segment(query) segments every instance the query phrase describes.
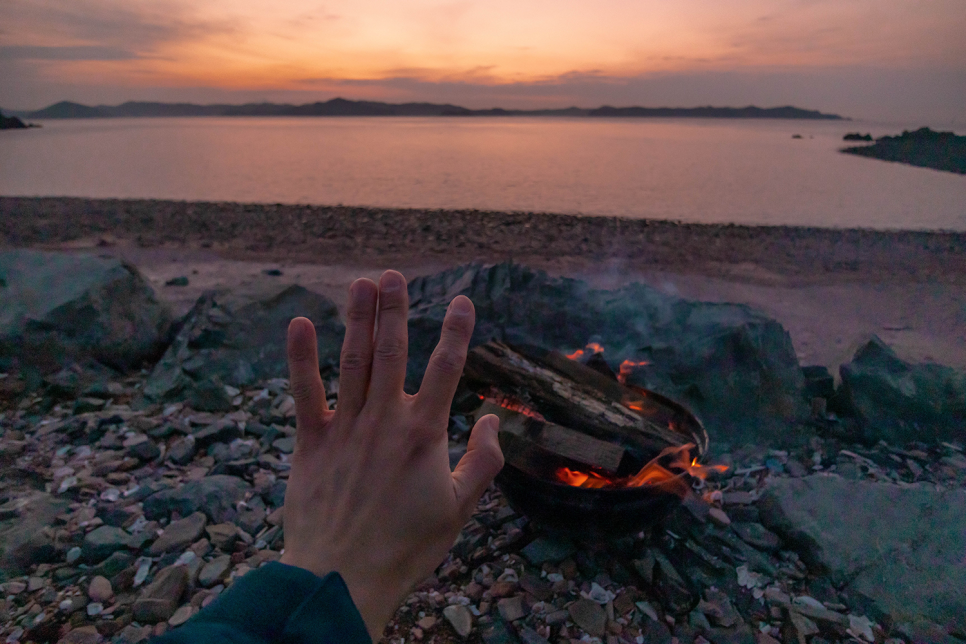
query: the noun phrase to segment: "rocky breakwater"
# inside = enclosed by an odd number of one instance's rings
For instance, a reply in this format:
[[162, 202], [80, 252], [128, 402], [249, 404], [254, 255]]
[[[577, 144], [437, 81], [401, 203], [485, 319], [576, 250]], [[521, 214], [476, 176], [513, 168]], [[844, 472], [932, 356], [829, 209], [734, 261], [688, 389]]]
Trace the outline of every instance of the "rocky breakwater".
[[[916, 405], [898, 405], [892, 395], [930, 394], [929, 373], [958, 382], [963, 374], [895, 361], [885, 350], [864, 348], [846, 368], [838, 392], [826, 371], [799, 369], [780, 326], [747, 308], [689, 303], [637, 286], [606, 292], [511, 265], [465, 267], [411, 282], [412, 375], [419, 373], [438, 328], [443, 305], [461, 291], [478, 303], [478, 343], [492, 338], [586, 351], [587, 341], [603, 343], [603, 359], [619, 375], [624, 359], [637, 363], [662, 356], [654, 369], [638, 364], [623, 375], [712, 412], [709, 401], [722, 401], [739, 422], [708, 422], [719, 444], [716, 459], [730, 469], [699, 483], [668, 519], [643, 532], [594, 541], [552, 534], [514, 511], [496, 488], [489, 489], [441, 567], [408, 597], [387, 628], [385, 641], [485, 642], [491, 644], [570, 642], [717, 644], [786, 644], [960, 642], [966, 639], [962, 535], [966, 533], [966, 461], [961, 430], [942, 429]], [[317, 295], [284, 285], [270, 297], [217, 293], [199, 299], [156, 366], [122, 373], [77, 349], [68, 364], [30, 384], [12, 360], [0, 380], [6, 394], [0, 398], [0, 635], [10, 642], [139, 642], [183, 623], [248, 571], [280, 557], [284, 544], [282, 509], [294, 443], [294, 402], [284, 378], [284, 331], [288, 318], [315, 306], [329, 405], [336, 405], [340, 327], [332, 308]], [[454, 409], [448, 432], [454, 459], [465, 449], [469, 420]], [[751, 422], [782, 409], [770, 424]], [[764, 383], [761, 397], [751, 397], [754, 382]], [[725, 398], [742, 395], [744, 411]], [[940, 420], [959, 407], [940, 407]], [[802, 411], [810, 396], [813, 415]], [[794, 440], [775, 432], [783, 425]]]

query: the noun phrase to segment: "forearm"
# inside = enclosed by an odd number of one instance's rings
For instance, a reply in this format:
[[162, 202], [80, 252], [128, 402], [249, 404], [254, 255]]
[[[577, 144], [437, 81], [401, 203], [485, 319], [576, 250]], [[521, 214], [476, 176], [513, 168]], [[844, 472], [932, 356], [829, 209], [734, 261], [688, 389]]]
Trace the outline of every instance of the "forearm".
[[306, 644], [310, 643], [371, 644], [371, 639], [341, 577], [333, 572], [321, 578], [303, 569], [278, 563], [269, 563], [239, 579], [214, 602], [181, 627], [155, 640], [156, 644], [203, 644], [218, 642], [231, 642], [235, 644]]

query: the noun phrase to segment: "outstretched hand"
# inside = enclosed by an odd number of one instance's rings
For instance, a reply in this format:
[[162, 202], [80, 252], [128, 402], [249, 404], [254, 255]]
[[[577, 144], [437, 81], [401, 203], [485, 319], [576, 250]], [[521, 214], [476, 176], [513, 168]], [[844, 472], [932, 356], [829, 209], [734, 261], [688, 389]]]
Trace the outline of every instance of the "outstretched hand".
[[447, 438], [448, 413], [463, 367], [475, 319], [472, 301], [461, 295], [452, 301], [444, 319], [440, 341], [431, 358], [419, 392], [410, 396], [403, 391], [408, 353], [408, 291], [403, 275], [387, 270], [377, 284], [362, 278], [350, 286], [337, 408], [329, 411], [318, 367], [316, 336], [312, 323], [303, 317], [292, 320], [287, 335], [291, 390], [296, 401], [297, 435], [284, 507], [285, 550], [281, 561], [322, 575], [335, 570], [342, 575], [374, 641], [378, 639], [397, 606], [416, 583], [429, 576], [440, 563], [474, 510], [479, 497], [504, 464], [497, 438], [498, 419], [491, 415], [480, 419], [472, 430], [467, 451], [454, 472], [450, 473]]

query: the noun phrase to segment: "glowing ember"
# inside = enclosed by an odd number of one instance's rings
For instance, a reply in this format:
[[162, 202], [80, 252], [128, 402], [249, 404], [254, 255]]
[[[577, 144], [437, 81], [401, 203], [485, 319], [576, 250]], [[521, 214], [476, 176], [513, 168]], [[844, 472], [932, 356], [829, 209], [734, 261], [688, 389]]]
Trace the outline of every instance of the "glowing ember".
[[624, 384], [635, 367], [643, 366], [650, 363], [647, 361], [636, 361], [624, 360], [619, 367], [619, 371], [617, 375], [618, 381]]
[[[641, 468], [635, 475], [627, 477], [611, 477], [590, 471], [575, 470], [565, 467], [558, 468], [555, 472], [556, 481], [575, 487], [595, 489], [605, 488], [610, 489], [631, 488], [649, 485], [666, 485], [672, 491], [682, 496], [688, 493], [689, 487], [682, 477], [683, 472], [701, 479], [706, 478], [710, 470], [722, 472], [728, 469], [724, 465], [709, 466], [698, 465], [696, 458], [689, 458], [690, 450], [694, 448], [694, 444], [689, 443], [679, 447], [669, 447]], [[661, 465], [660, 461], [669, 457], [671, 461]]]
[[566, 355], [567, 358], [573, 360], [577, 360], [584, 356], [588, 352], [592, 355], [596, 353], [604, 353], [604, 347], [597, 343], [588, 343], [584, 349], [580, 349], [571, 354]]
[[519, 400], [505, 395], [500, 392], [493, 390], [486, 398], [495, 404], [501, 407], [520, 414], [533, 418], [542, 422], [546, 422], [546, 419], [538, 412], [534, 410]]

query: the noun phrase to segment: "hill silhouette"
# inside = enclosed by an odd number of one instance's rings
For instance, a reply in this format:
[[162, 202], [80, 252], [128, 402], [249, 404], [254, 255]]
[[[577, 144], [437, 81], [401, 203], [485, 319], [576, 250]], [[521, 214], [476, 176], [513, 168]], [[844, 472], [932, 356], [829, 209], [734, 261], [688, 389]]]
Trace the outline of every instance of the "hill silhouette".
[[303, 104], [252, 103], [239, 105], [219, 104], [202, 105], [185, 103], [138, 102], [132, 101], [113, 106], [102, 105], [90, 106], [68, 101], [59, 102], [37, 111], [21, 114], [26, 117], [38, 119], [79, 118], [219, 116], [441, 116], [464, 117], [535, 116], [597, 117], [651, 117], [813, 119], [842, 119], [837, 115], [788, 106], [771, 108], [761, 108], [753, 106], [738, 108], [727, 107], [661, 108], [630, 107], [618, 108], [607, 106], [591, 109], [573, 107], [561, 109], [513, 110], [498, 108], [474, 110], [456, 105], [419, 102], [397, 104], [369, 101], [354, 101], [336, 97], [328, 101]]

